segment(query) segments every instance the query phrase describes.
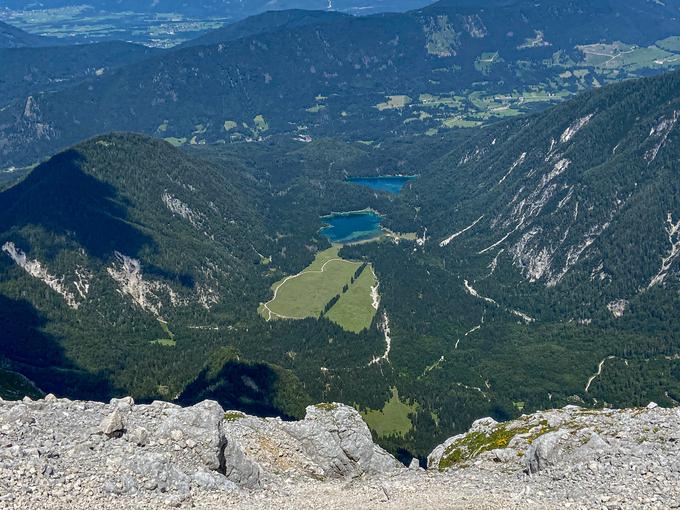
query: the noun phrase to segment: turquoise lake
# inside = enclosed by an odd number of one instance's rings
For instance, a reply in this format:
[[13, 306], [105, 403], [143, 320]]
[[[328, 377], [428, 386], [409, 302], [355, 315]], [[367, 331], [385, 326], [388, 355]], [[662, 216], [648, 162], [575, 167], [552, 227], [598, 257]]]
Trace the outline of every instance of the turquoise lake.
[[416, 176], [380, 176], [378, 177], [362, 177], [348, 178], [347, 181], [361, 186], [367, 187], [374, 190], [386, 192], [394, 194], [399, 194], [408, 182], [416, 178]]
[[319, 231], [328, 238], [332, 243], [348, 243], [369, 240], [378, 237], [382, 234], [382, 228], [380, 224], [381, 217], [376, 213], [369, 210], [343, 213], [336, 213], [321, 217], [322, 221], [328, 225]]

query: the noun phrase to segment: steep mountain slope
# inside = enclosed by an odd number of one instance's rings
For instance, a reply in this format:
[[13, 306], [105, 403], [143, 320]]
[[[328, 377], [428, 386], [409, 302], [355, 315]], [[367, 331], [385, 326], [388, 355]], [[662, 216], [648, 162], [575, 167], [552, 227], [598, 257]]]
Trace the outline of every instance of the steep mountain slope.
[[157, 53], [156, 50], [137, 45], [119, 42], [25, 48], [0, 49], [0, 67], [4, 70], [0, 79], [0, 87], [1, 109], [16, 100], [26, 102], [29, 96], [41, 93], [64, 89], [90, 77], [101, 76], [119, 67], [143, 60]]
[[[200, 143], [259, 137], [272, 132], [293, 132], [307, 135], [342, 134], [366, 140], [382, 138], [385, 132], [433, 133], [438, 129], [474, 125], [550, 104], [578, 90], [610, 81], [667, 69], [678, 63], [675, 35], [680, 34], [677, 0], [663, 4], [637, 0], [620, 5], [603, 0], [596, 2], [554, 2], [537, 3], [524, 2], [477, 7], [464, 3], [442, 3], [405, 14], [378, 15], [362, 18], [320, 15], [318, 23], [306, 24], [314, 19], [290, 14], [294, 22], [278, 25], [290, 15], [284, 14], [244, 23], [242, 33], [237, 27], [209, 36], [228, 40], [214, 45], [184, 48], [98, 78], [79, 87], [35, 98], [32, 110], [20, 103], [0, 113], [0, 164], [24, 164], [38, 159], [46, 153], [97, 133], [113, 130], [135, 130], [172, 138], [177, 143]], [[257, 33], [259, 21], [264, 23], [266, 32]], [[236, 41], [228, 39], [249, 33]]]
[[[462, 431], [478, 417], [512, 418], [530, 410], [567, 405], [641, 405], [652, 400], [666, 406], [680, 401], [680, 366], [677, 226], [680, 213], [674, 166], [677, 157], [680, 72], [598, 89], [540, 114], [444, 136], [352, 144], [339, 140], [296, 141], [274, 136], [260, 143], [193, 146], [189, 155], [162, 142], [138, 135], [111, 135], [86, 142], [40, 166], [21, 183], [0, 194], [0, 284], [3, 369], [25, 375], [42, 390], [73, 396], [88, 394], [104, 397], [123, 390], [142, 398], [164, 398], [192, 402], [206, 397], [263, 413], [296, 416], [308, 401], [346, 401], [356, 406], [371, 424], [382, 445], [402, 458], [427, 455], [435, 442]], [[377, 307], [371, 327], [355, 335], [324, 318], [267, 321], [255, 311], [271, 297], [275, 283], [304, 269], [327, 243], [320, 231], [323, 214], [367, 208], [383, 213], [382, 224], [403, 235], [341, 249], [339, 257], [370, 263], [379, 282]], [[356, 187], [347, 176], [396, 174], [419, 175], [400, 196]]]
[[[569, 307], [574, 319], [589, 320], [608, 306], [616, 318], [623, 315], [628, 304], [656, 303], [658, 288], [677, 286], [676, 246], [680, 205], [674, 165], [678, 144], [676, 124], [680, 114], [680, 74], [676, 72], [652, 79], [621, 84], [583, 95], [542, 115], [481, 132], [464, 155], [451, 156], [440, 162], [439, 169], [423, 178], [417, 186], [436, 186], [444, 192], [430, 195], [421, 205], [424, 219], [433, 240], [442, 241], [444, 252], [466, 250], [475, 263], [511, 267], [533, 286]], [[456, 217], [452, 220], [445, 203], [455, 203]], [[469, 230], [449, 240], [448, 235], [472, 225]], [[492, 276], [479, 285], [489, 289], [495, 280]]]
[[[677, 254], [678, 194], [675, 164], [680, 146], [676, 127], [680, 73], [673, 74], [621, 84], [588, 93], [544, 113], [486, 128], [451, 145], [452, 152], [428, 167], [403, 195], [412, 224], [408, 226], [401, 210], [387, 210], [386, 224], [401, 223], [403, 231], [417, 231], [420, 245], [365, 245], [345, 249], [344, 256], [371, 260], [380, 281], [381, 307], [389, 316], [391, 346], [390, 363], [401, 400], [423, 406], [410, 417], [416, 431], [407, 433], [417, 446], [422, 429], [435, 431], [455, 426], [469, 410], [489, 405], [494, 416], [507, 417], [523, 410], [550, 407], [570, 402], [625, 404], [655, 400], [671, 406], [680, 400], [678, 342], [680, 270]], [[427, 413], [435, 409], [436, 423], [430, 425]]]
[[56, 43], [52, 39], [34, 35], [17, 28], [6, 23], [0, 21], [0, 48], [13, 48], [28, 47], [45, 46]]
[[[264, 236], [256, 214], [234, 177], [191, 159], [165, 143], [134, 135], [113, 135], [86, 142], [41, 164], [21, 183], [0, 194], [1, 209], [0, 230], [3, 312], [7, 318], [22, 314], [21, 321], [4, 320], [1, 351], [11, 367], [35, 381], [39, 387], [74, 394], [90, 393], [107, 394], [107, 386], [131, 385], [152, 395], [178, 391], [204, 364], [216, 337], [212, 322], [218, 318], [221, 328], [237, 324], [257, 305], [257, 250]], [[82, 378], [100, 371], [101, 388], [89, 387]], [[173, 353], [178, 350], [184, 353], [180, 360]]]

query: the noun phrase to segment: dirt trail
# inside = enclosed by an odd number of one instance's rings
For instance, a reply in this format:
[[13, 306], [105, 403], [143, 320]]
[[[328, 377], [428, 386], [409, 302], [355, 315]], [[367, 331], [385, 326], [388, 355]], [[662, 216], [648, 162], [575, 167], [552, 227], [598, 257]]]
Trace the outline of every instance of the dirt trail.
[[284, 284], [291, 280], [307, 274], [318, 273], [323, 273], [327, 265], [331, 262], [338, 261], [353, 264], [357, 263], [340, 258], [334, 258], [328, 260], [322, 265], [320, 270], [303, 270], [302, 272], [286, 277], [274, 290], [273, 298], [267, 302], [263, 304], [263, 306], [269, 314], [266, 320], [270, 321], [273, 315], [283, 319], [294, 319], [301, 320], [307, 317], [294, 317], [281, 315], [271, 310], [269, 306], [277, 297], [278, 292]]

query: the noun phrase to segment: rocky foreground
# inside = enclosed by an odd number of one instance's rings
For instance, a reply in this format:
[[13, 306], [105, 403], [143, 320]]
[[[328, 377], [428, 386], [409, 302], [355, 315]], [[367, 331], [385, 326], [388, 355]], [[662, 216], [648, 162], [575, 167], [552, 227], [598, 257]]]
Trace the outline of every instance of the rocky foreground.
[[186, 409], [164, 402], [136, 406], [131, 398], [113, 400], [108, 404], [57, 399], [49, 394], [43, 401], [0, 402], [0, 508], [53, 509], [246, 508], [322, 508], [326, 509], [369, 508], [472, 508], [476, 509], [539, 508], [680, 508], [680, 409], [663, 409], [651, 404], [646, 408], [623, 410], [593, 410], [574, 407], [536, 413], [502, 425], [488, 418], [477, 421], [468, 433], [450, 438], [429, 455], [427, 471], [414, 463], [407, 469], [373, 442], [368, 428], [354, 409], [340, 404], [322, 404], [308, 407], [305, 419], [297, 422], [258, 418], [223, 409], [210, 400]]

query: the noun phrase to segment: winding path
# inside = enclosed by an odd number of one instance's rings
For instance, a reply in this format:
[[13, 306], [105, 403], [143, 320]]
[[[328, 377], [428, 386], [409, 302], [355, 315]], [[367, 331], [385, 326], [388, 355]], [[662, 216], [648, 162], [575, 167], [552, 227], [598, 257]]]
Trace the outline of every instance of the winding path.
[[601, 375], [603, 369], [604, 363], [608, 360], [613, 359], [617, 356], [608, 356], [600, 361], [598, 368], [597, 373], [590, 377], [585, 387], [585, 392], [588, 392], [591, 384], [597, 377]]
[[269, 306], [272, 302], [276, 300], [278, 292], [282, 286], [290, 280], [297, 278], [306, 274], [319, 273], [323, 273], [326, 267], [330, 262], [337, 261], [353, 264], [357, 264], [358, 263], [339, 258], [331, 258], [322, 265], [320, 270], [303, 270], [302, 272], [286, 277], [274, 290], [274, 294], [271, 300], [270, 300], [262, 305], [268, 312], [267, 322], [271, 320], [273, 315], [283, 319], [289, 319], [302, 320], [308, 317], [297, 317], [285, 316], [272, 311]]

